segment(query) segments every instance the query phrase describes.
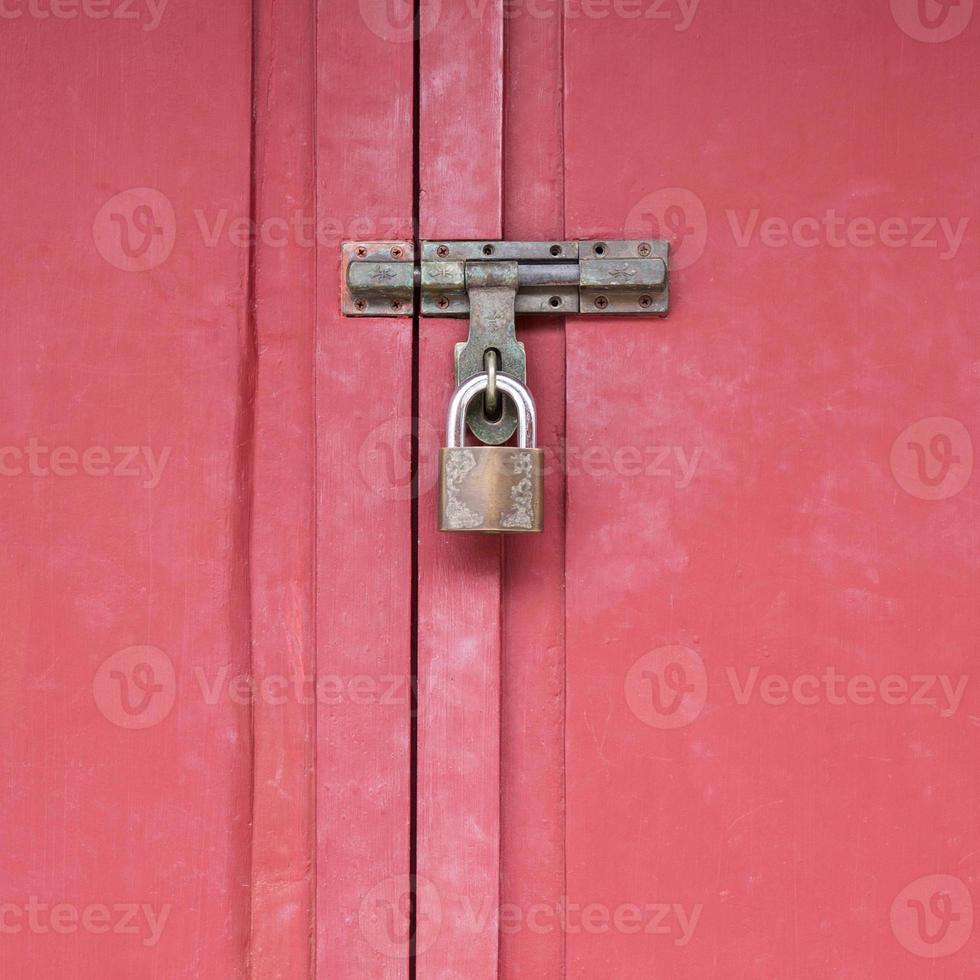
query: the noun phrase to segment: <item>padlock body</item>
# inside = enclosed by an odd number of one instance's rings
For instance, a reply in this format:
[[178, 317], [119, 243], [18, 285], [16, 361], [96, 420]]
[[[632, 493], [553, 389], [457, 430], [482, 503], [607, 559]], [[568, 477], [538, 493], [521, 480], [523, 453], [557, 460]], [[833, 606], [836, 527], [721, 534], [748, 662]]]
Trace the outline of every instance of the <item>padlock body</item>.
[[440, 455], [440, 486], [439, 529], [445, 531], [472, 531], [492, 533], [518, 533], [541, 532], [543, 524], [543, 449], [505, 446], [468, 446], [456, 448], [442, 448]]

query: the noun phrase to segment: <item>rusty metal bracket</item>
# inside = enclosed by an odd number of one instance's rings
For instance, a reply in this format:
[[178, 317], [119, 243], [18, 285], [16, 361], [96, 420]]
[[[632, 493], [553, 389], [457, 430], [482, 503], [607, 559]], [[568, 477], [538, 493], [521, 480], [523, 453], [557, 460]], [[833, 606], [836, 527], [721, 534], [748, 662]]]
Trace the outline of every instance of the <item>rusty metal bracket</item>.
[[[455, 348], [457, 385], [486, 370], [488, 352], [495, 351], [498, 370], [526, 382], [525, 346], [516, 337], [515, 314], [646, 316], [667, 316], [668, 309], [669, 247], [665, 240], [591, 240], [534, 242], [498, 241], [422, 241], [420, 262], [416, 266], [413, 242], [344, 243], [342, 253], [342, 312], [349, 316], [413, 316], [418, 305], [420, 315], [431, 317], [470, 317], [469, 337]], [[472, 432], [483, 442], [497, 446], [509, 440], [518, 422], [512, 406], [506, 399], [497, 418], [489, 417], [483, 401], [472, 403], [466, 419]]]
[[342, 279], [341, 300], [342, 313], [347, 316], [414, 316], [415, 266], [415, 251], [413, 242], [344, 242], [342, 246]]

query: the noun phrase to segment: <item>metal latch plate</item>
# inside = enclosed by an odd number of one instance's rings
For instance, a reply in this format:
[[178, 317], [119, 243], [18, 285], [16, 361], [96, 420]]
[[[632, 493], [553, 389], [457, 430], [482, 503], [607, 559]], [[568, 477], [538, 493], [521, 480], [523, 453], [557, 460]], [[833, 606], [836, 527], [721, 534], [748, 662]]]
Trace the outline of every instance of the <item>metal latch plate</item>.
[[[470, 317], [468, 340], [456, 346], [456, 385], [487, 369], [487, 358], [493, 356], [499, 370], [523, 382], [527, 376], [524, 345], [516, 339], [515, 314], [644, 316], [666, 316], [669, 304], [668, 285], [669, 247], [667, 241], [649, 240], [525, 241], [422, 241], [417, 269], [411, 242], [374, 242], [344, 243], [342, 265], [342, 310], [349, 316], [411, 316], [415, 311], [415, 292], [422, 317]], [[511, 436], [517, 423], [512, 404], [505, 402], [500, 417], [491, 420], [481, 404], [471, 403], [467, 418], [471, 431], [486, 444], [501, 445]]]
[[343, 315], [376, 317], [393, 316], [412, 316], [415, 311], [414, 295], [415, 275], [415, 243], [404, 241], [390, 242], [343, 242], [341, 257], [341, 306]]
[[518, 287], [515, 299], [515, 313], [563, 315], [666, 315], [669, 307], [668, 270], [668, 242], [651, 239], [523, 242], [511, 241], [422, 241], [420, 261], [415, 267], [415, 248], [412, 242], [346, 242], [342, 251], [342, 313], [351, 316], [412, 316], [415, 311], [414, 286], [419, 285], [420, 314], [434, 317], [465, 317], [471, 313], [467, 269], [475, 270], [480, 263], [512, 261], [518, 264]]
[[592, 241], [580, 243], [579, 276], [580, 314], [621, 315], [643, 314], [665, 316], [668, 311], [667, 267], [669, 246], [666, 241], [653, 240], [649, 241]]

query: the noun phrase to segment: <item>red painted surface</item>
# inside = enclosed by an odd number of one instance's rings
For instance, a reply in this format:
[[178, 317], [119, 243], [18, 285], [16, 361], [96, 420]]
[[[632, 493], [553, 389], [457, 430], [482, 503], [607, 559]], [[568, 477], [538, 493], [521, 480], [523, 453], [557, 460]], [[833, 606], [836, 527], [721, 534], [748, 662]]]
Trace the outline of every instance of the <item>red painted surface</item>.
[[249, 709], [214, 686], [250, 671], [249, 517], [250, 453], [243, 432], [254, 361], [247, 301], [249, 252], [222, 235], [212, 243], [202, 234], [196, 212], [210, 227], [223, 210], [230, 220], [249, 214], [251, 23], [240, 4], [170, 5], [158, 27], [126, 19], [3, 20], [2, 291], [0, 295], [0, 409], [4, 470], [0, 480], [0, 578], [3, 601], [0, 697], [0, 840], [0, 901], [4, 906], [0, 974], [13, 978], [237, 978], [246, 976], [252, 777]]
[[400, 319], [346, 319], [339, 313], [339, 239], [410, 239], [412, 235], [412, 44], [386, 38], [384, 11], [370, 5], [322, 3], [318, 5], [316, 146], [318, 223], [330, 237], [318, 250], [316, 392], [317, 448], [317, 668], [323, 694], [317, 698], [317, 833], [316, 980], [356, 977], [402, 980], [408, 977], [412, 603], [411, 525], [412, 321]]
[[[418, 810], [417, 843], [418, 896], [417, 973], [419, 980], [488, 980], [498, 975], [498, 941], [495, 920], [500, 898], [500, 666], [501, 541], [492, 537], [441, 534], [436, 528], [437, 448], [445, 438], [446, 408], [454, 386], [453, 345], [467, 336], [465, 320], [420, 320], [419, 375], [420, 456], [418, 546]], [[503, 23], [499, 8], [487, 7], [482, 18], [475, 18], [464, 0], [451, 0], [440, 7], [439, 19], [420, 40], [419, 234], [421, 238], [499, 237], [501, 230], [502, 89]]]
[[311, 977], [313, 955], [314, 843], [314, 609], [315, 443], [314, 410], [315, 252], [312, 241], [285, 230], [297, 215], [314, 216], [314, 6], [310, 1], [285, 5], [257, 4], [254, 43], [254, 212], [259, 234], [254, 246], [253, 415], [253, 486], [250, 504], [252, 535], [250, 559], [252, 670], [258, 695], [253, 704], [253, 771], [250, 968], [253, 980]]
[[[566, 21], [566, 231], [572, 237], [654, 234], [653, 217], [676, 242], [671, 316], [663, 322], [568, 322], [568, 445], [596, 451], [567, 476], [567, 843], [569, 904], [568, 977], [703, 978], [967, 978], [980, 964], [976, 938], [965, 941], [978, 891], [975, 640], [980, 622], [976, 477], [966, 482], [977, 425], [977, 142], [980, 21], [941, 44], [910, 37], [885, 4], [702, 5], [688, 31], [669, 21], [608, 19]], [[924, 215], [969, 224], [959, 247], [916, 244], [900, 230]], [[955, 705], [936, 683], [913, 705], [918, 675], [943, 676], [967, 688]], [[844, 220], [831, 239], [823, 221], [831, 208]], [[831, 691], [818, 679], [830, 667], [843, 677]]]
[[[978, 114], [980, 19], [972, 3], [676, 4], [499, 7], [454, 0], [422, 7], [417, 121], [410, 23], [387, 3], [341, 3], [144, 7], [141, 18], [4, 16], [3, 290], [0, 294], [0, 593], [0, 760], [0, 975], [20, 977], [408, 979], [412, 853], [418, 869], [418, 980], [563, 977], [895, 980], [975, 977], [980, 959], [972, 926], [980, 873], [973, 735], [979, 714], [971, 654], [980, 623], [975, 476]], [[520, 322], [550, 466], [545, 534], [504, 542], [435, 531], [434, 469], [463, 321], [410, 322], [338, 315], [340, 240], [410, 238], [670, 237], [674, 242], [671, 316], [664, 321], [577, 318]], [[412, 644], [418, 659], [416, 834], [412, 840]], [[412, 500], [412, 428], [420, 435], [417, 503]]]

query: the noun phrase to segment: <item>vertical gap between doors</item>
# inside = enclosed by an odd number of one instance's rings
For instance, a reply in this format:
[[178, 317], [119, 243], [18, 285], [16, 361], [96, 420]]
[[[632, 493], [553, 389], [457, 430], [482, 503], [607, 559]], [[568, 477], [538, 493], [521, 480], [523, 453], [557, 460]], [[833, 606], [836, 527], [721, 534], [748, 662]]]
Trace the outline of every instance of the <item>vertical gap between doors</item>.
[[[418, 712], [419, 678], [418, 673], [419, 569], [419, 473], [421, 452], [419, 415], [420, 409], [420, 302], [417, 296], [412, 326], [412, 436], [411, 551], [410, 728], [410, 809], [409, 844], [410, 905], [408, 978], [417, 980], [416, 943], [418, 920], [418, 901], [416, 884], [418, 863]], [[413, 0], [413, 97], [412, 149], [413, 199], [412, 208], [413, 236], [417, 249], [421, 249], [420, 230], [420, 126], [421, 122], [420, 51], [420, 30], [421, 0]]]
[[[568, 475], [566, 466], [562, 478], [562, 511], [564, 526], [562, 534], [561, 569], [562, 637], [561, 807], [562, 900], [568, 901], [567, 811], [567, 576], [568, 488]], [[559, 138], [561, 177], [560, 221], [563, 239], [568, 237], [566, 217], [567, 213], [566, 129], [567, 95], [565, 54], [566, 50], [566, 21], [564, 7], [559, 10], [559, 62], [558, 83], [560, 87]], [[564, 386], [562, 431], [566, 449], [568, 444], [568, 319], [563, 317], [563, 358], [565, 381]], [[567, 929], [561, 935], [562, 946], [560, 980], [567, 976]]]
[[[506, 537], [502, 536], [498, 552], [499, 571], [498, 576], [498, 621], [499, 639], [497, 653], [498, 687], [498, 699], [497, 712], [498, 717], [497, 762], [498, 784], [497, 809], [498, 813], [497, 836], [497, 907], [498, 921], [495, 977], [499, 976], [502, 960], [502, 937], [499, 927], [499, 911], [504, 895], [504, 738], [503, 725], [504, 669], [506, 638], [506, 609], [504, 595], [506, 584]], [[506, 163], [505, 144], [507, 128], [507, 89], [509, 74], [508, 68], [507, 17], [502, 15], [500, 19], [500, 87], [499, 96], [501, 104], [500, 125], [500, 139], [498, 165], [499, 173], [499, 195], [498, 236], [503, 239], [510, 232], [506, 225]]]
[[[320, 283], [320, 249], [313, 247], [313, 313], [311, 407], [313, 430], [313, 452], [310, 507], [312, 528], [311, 577], [311, 606], [312, 674], [316, 678], [318, 669], [319, 629], [317, 606], [319, 567], [318, 563], [319, 511], [317, 504], [317, 470], [319, 458], [320, 431], [317, 422], [318, 373], [317, 366]], [[319, 954], [318, 931], [319, 890], [317, 869], [318, 853], [318, 735], [319, 715], [315, 703], [310, 712], [311, 732], [310, 763], [312, 778], [309, 801], [311, 820], [309, 859], [312, 872], [310, 880], [310, 900], [311, 912], [309, 942], [311, 980], [319, 976], [318, 958]], [[310, 198], [314, 220], [319, 216], [318, 117], [317, 67], [320, 63], [319, 4], [316, 0], [310, 0], [313, 79], [310, 106], [311, 179]]]
[[[239, 382], [240, 409], [237, 420], [236, 444], [239, 448], [238, 479], [242, 495], [243, 519], [242, 532], [244, 589], [247, 597], [245, 611], [250, 676], [255, 674], [255, 653], [252, 610], [254, 602], [251, 561], [253, 522], [255, 431], [255, 397], [257, 389], [257, 336], [256, 293], [257, 245], [254, 237], [249, 243], [247, 256], [246, 287], [245, 332]], [[250, 25], [249, 46], [249, 80], [248, 211], [253, 228], [258, 217], [257, 169], [258, 155], [257, 111], [258, 104], [257, 76], [259, 11], [254, 0], [249, 6]], [[248, 938], [245, 950], [245, 968], [251, 976], [253, 970], [252, 947], [254, 924], [254, 867], [255, 839], [250, 830], [246, 858], [249, 889], [246, 931]], [[253, 827], [256, 806], [255, 753], [255, 707], [254, 702], [248, 708], [249, 805]]]

